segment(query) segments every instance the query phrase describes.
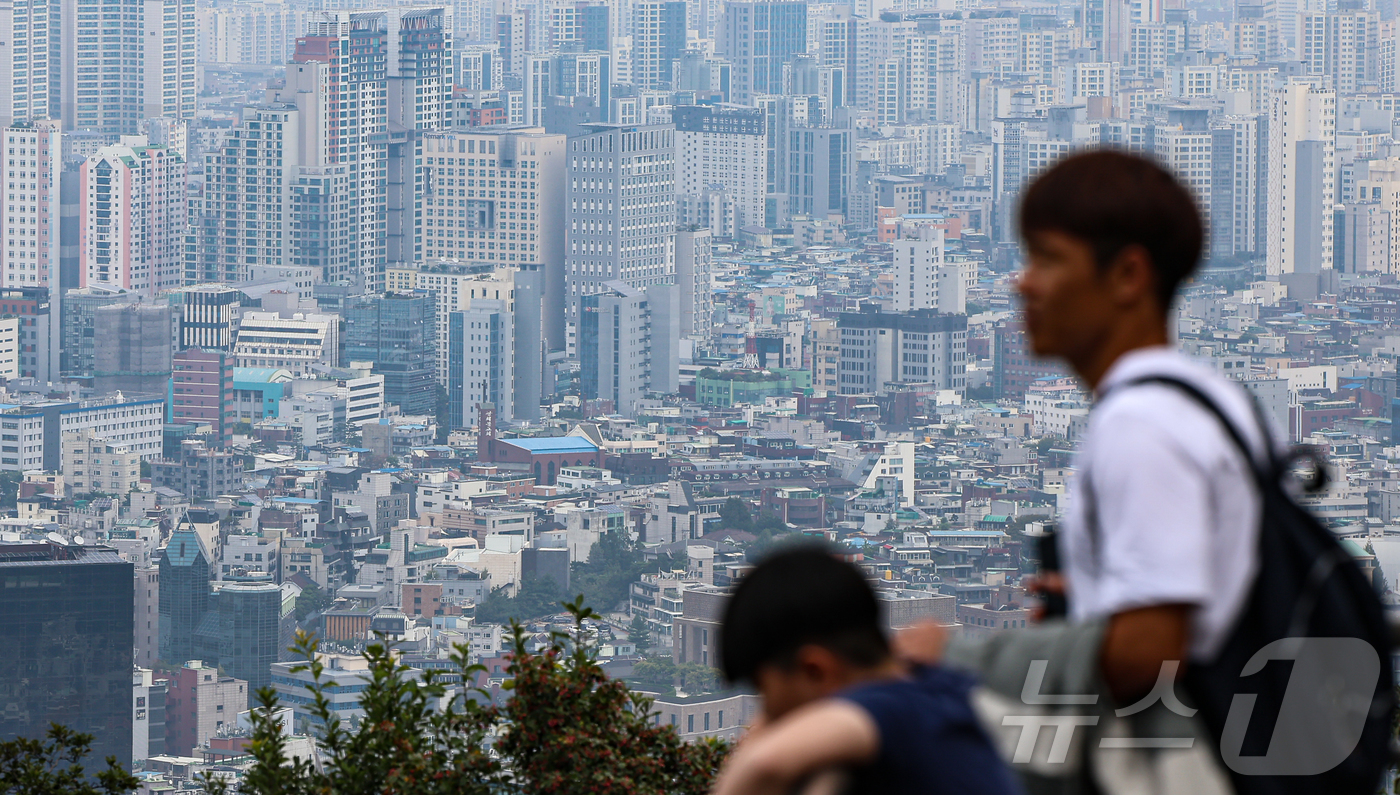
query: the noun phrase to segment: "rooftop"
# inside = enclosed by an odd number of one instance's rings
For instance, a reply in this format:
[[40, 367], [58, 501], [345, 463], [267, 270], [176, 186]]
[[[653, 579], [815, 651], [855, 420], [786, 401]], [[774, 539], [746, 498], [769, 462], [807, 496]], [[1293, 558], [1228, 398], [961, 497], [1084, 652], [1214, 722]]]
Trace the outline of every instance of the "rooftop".
[[599, 448], [590, 441], [581, 437], [557, 437], [502, 439], [496, 441], [525, 450], [533, 454], [548, 454], [586, 452], [596, 452]]

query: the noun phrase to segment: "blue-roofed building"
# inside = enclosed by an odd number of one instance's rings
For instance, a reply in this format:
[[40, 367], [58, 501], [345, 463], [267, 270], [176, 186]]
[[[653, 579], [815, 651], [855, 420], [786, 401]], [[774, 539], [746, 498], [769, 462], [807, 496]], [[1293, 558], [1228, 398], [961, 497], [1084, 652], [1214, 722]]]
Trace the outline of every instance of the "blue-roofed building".
[[504, 464], [525, 465], [533, 475], [537, 485], [557, 485], [558, 470], [565, 466], [602, 466], [603, 454], [596, 444], [582, 436], [546, 437], [502, 439], [491, 439], [484, 447], [484, 460]]
[[279, 402], [287, 393], [287, 385], [293, 377], [289, 370], [278, 368], [235, 368], [233, 370], [233, 387], [237, 421], [254, 423], [264, 419], [278, 417]]

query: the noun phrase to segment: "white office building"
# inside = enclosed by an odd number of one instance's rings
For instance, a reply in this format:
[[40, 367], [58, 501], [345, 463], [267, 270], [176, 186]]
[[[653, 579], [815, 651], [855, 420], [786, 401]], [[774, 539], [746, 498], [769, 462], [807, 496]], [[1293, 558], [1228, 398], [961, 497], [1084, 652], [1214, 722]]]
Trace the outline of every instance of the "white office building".
[[679, 224], [708, 227], [717, 237], [736, 238], [744, 226], [763, 225], [768, 175], [767, 144], [764, 113], [761, 109], [732, 106], [684, 106], [675, 108], [673, 115], [676, 131], [676, 169]]
[[[593, 124], [587, 134], [568, 140], [565, 276], [566, 320], [576, 328], [580, 298], [601, 291], [607, 282], [620, 281], [635, 288], [675, 283], [674, 234], [676, 220], [675, 129], [669, 125], [630, 126]], [[568, 334], [572, 349], [575, 338]]]
[[918, 309], [929, 309], [945, 314], [965, 314], [969, 287], [975, 284], [976, 272], [974, 264], [961, 260], [949, 261], [945, 256], [944, 230], [930, 227], [922, 227], [919, 239], [900, 239], [893, 242], [894, 312], [907, 312]]

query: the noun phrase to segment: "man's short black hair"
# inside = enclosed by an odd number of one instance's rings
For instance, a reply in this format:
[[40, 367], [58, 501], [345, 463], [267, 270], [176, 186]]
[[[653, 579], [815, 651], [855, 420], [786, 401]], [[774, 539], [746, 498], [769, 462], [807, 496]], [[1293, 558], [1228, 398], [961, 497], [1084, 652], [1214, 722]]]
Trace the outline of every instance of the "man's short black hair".
[[1147, 158], [1115, 150], [1097, 150], [1066, 157], [1030, 184], [1025, 193], [1020, 208], [1020, 229], [1023, 239], [1037, 232], [1056, 231], [1086, 241], [1094, 247], [1097, 265], [1104, 270], [1125, 248], [1132, 245], [1141, 246], [1149, 255], [1157, 275], [1158, 297], [1164, 310], [1171, 306], [1177, 288], [1195, 269], [1200, 259], [1204, 232], [1200, 214], [1189, 191], [1166, 170]]
[[755, 673], [764, 665], [791, 666], [800, 647], [811, 644], [825, 647], [851, 664], [874, 667], [889, 658], [890, 648], [882, 629], [879, 602], [858, 568], [835, 557], [825, 545], [806, 544], [773, 553], [745, 576], [727, 605], [720, 640], [721, 665], [726, 678], [733, 683], [753, 681]]

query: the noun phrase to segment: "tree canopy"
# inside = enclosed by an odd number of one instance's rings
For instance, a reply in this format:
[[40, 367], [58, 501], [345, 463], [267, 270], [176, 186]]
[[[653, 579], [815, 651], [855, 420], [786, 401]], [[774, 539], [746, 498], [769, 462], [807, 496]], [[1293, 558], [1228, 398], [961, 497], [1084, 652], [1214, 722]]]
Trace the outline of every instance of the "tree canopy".
[[319, 586], [303, 590], [298, 596], [294, 606], [294, 616], [298, 623], [303, 622], [312, 614], [326, 610], [335, 602], [335, 595]]
[[139, 788], [141, 782], [120, 766], [115, 757], [107, 757], [105, 769], [89, 776], [81, 762], [90, 753], [93, 735], [79, 733], [58, 724], [52, 724], [44, 739], [21, 737], [0, 742], [0, 791], [9, 795], [124, 795]]
[[513, 619], [522, 621], [560, 612], [560, 603], [565, 593], [552, 577], [531, 575], [524, 578], [513, 597], [507, 595], [507, 585], [494, 589], [477, 607], [476, 617], [480, 622], [505, 623]]
[[[385, 644], [371, 644], [364, 653], [370, 678], [359, 701], [366, 716], [351, 728], [339, 721], [329, 697], [330, 678], [316, 656], [315, 638], [300, 633], [296, 646], [312, 676], [310, 714], [323, 731], [319, 740], [323, 755], [320, 766], [288, 755], [286, 739], [275, 716], [279, 705], [275, 689], [263, 687], [252, 715], [252, 765], [238, 786], [241, 795], [378, 795], [387, 791], [402, 795], [488, 795], [505, 792], [559, 795], [587, 792], [608, 795], [701, 795], [707, 792], [728, 746], [718, 741], [683, 743], [673, 727], [654, 721], [651, 700], [606, 675], [596, 661], [596, 648], [584, 623], [600, 617], [578, 599], [565, 605], [574, 618], [574, 631], [553, 633], [546, 649], [530, 652], [526, 633], [518, 623], [512, 624], [511, 659], [502, 704], [488, 690], [472, 687], [466, 695], [447, 700], [448, 690], [434, 671], [415, 679]], [[467, 648], [460, 645], [451, 657], [463, 682], [474, 682], [485, 669], [467, 662]], [[210, 795], [229, 795], [228, 783], [207, 775], [204, 783]]]
[[720, 511], [720, 524], [722, 528], [748, 532], [753, 529], [753, 522], [750, 508], [746, 502], [736, 497], [730, 496], [722, 505]]

